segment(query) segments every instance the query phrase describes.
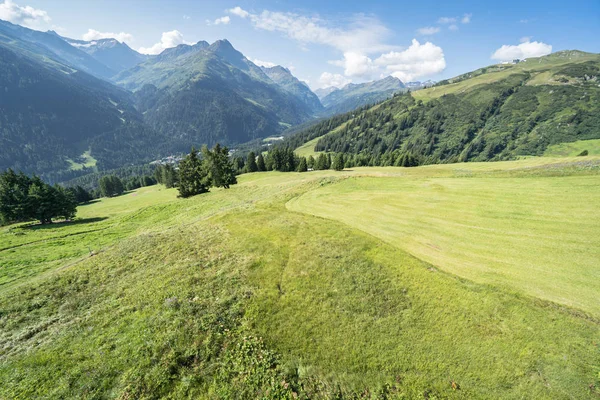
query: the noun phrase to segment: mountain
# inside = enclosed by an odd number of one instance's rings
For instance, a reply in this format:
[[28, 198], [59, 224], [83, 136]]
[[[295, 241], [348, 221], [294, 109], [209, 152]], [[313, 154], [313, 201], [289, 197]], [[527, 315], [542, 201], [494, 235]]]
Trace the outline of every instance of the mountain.
[[323, 107], [319, 99], [315, 93], [313, 93], [307, 85], [299, 80], [287, 69], [281, 66], [276, 66], [270, 68], [262, 67], [263, 72], [273, 81], [286, 91], [298, 98], [304, 103], [315, 113], [322, 111]]
[[195, 145], [206, 144], [211, 145], [218, 142], [227, 146], [277, 134], [287, 127], [301, 123], [311, 118], [313, 110], [302, 100], [273, 82], [262, 69], [249, 60], [226, 40], [219, 40], [210, 45], [204, 41], [193, 45], [182, 45], [165, 51], [158, 56], [119, 74], [114, 80], [121, 86], [135, 92], [138, 108], [144, 115], [145, 121], [158, 130], [171, 137], [176, 137]]
[[339, 90], [339, 88], [332, 86], [331, 87], [316, 89], [314, 92], [320, 100], [321, 100], [328, 95], [333, 92], [337, 90]]
[[143, 122], [143, 117], [135, 108], [132, 94], [107, 82], [46, 56], [44, 49], [15, 37], [10, 46], [0, 39], [0, 87], [2, 91], [0, 98], [0, 170], [11, 168], [30, 173], [34, 172], [54, 181], [80, 173], [82, 158], [101, 169], [108, 169], [138, 161], [151, 159], [159, 153], [165, 140]]
[[62, 38], [53, 32], [42, 32], [29, 29], [6, 21], [0, 20], [0, 41], [23, 49], [27, 49], [38, 55], [50, 55], [52, 58], [85, 72], [100, 78], [108, 79], [117, 72], [85, 52], [74, 46], [68, 43]]
[[[334, 90], [320, 98], [321, 102], [325, 109], [325, 115], [331, 115], [344, 113], [365, 105], [377, 103], [390, 97], [394, 94], [406, 89], [404, 85], [399, 79], [389, 76], [381, 80], [359, 84], [348, 84], [340, 89]], [[325, 94], [327, 90], [320, 93]]]
[[417, 81], [405, 83], [405, 87], [411, 90], [417, 90], [433, 86], [436, 82], [429, 80], [423, 82]]
[[95, 59], [117, 73], [131, 68], [138, 64], [147, 60], [149, 56], [141, 54], [130, 48], [127, 44], [119, 42], [115, 39], [102, 39], [91, 41], [78, 40], [62, 37], [65, 41], [74, 47], [88, 54]]
[[522, 156], [540, 156], [549, 145], [580, 140], [600, 139], [600, 55], [575, 51], [563, 51], [539, 58], [532, 58], [514, 65], [499, 64], [480, 69], [437, 84], [433, 87], [396, 96], [373, 107], [355, 111], [319, 123], [287, 139], [287, 144], [295, 147], [312, 140], [316, 141], [315, 151], [342, 152], [358, 155], [362, 163], [393, 165], [409, 156], [421, 163], [504, 160]]

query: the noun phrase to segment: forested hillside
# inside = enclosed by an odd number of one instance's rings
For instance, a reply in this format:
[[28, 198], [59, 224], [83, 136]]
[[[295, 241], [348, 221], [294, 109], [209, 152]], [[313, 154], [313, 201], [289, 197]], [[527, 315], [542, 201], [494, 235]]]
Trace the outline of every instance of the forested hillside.
[[206, 42], [198, 42], [195, 46], [181, 45], [120, 74], [115, 80], [125, 88], [135, 91], [139, 110], [144, 113], [145, 119], [152, 127], [171, 137], [184, 139], [191, 143], [203, 143], [212, 145], [218, 141], [230, 145], [264, 137], [281, 132], [287, 127], [301, 123], [311, 118], [313, 111], [308, 105], [293, 94], [280, 88], [264, 72], [231, 46], [227, 40], [220, 40], [209, 46]]
[[288, 140], [295, 146], [301, 137], [304, 142], [320, 137], [314, 151], [341, 152], [362, 155], [363, 162], [378, 165], [395, 165], [402, 155], [411, 155], [421, 163], [500, 160], [529, 155], [541, 155], [550, 144], [600, 138], [600, 100], [599, 75], [600, 56], [578, 52], [565, 52], [568, 56], [560, 53], [513, 66], [509, 65], [489, 72], [485, 71], [455, 80], [446, 84], [414, 93], [399, 95], [376, 106], [346, 117], [323, 122]]

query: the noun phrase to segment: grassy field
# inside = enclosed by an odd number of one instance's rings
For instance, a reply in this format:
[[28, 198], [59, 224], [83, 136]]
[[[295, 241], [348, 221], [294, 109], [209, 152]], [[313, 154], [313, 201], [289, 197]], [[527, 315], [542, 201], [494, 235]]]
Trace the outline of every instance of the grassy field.
[[85, 162], [81, 163], [78, 163], [70, 159], [66, 159], [70, 165], [69, 170], [73, 170], [75, 171], [80, 170], [84, 168], [92, 168], [96, 166], [97, 162], [97, 160], [91, 156], [91, 152], [92, 151], [88, 150], [81, 155], [81, 159]]
[[[597, 398], [600, 394], [600, 321], [589, 296], [598, 286], [598, 269], [590, 260], [598, 253], [598, 184], [600, 160], [591, 156], [584, 162], [577, 158], [520, 160], [515, 162], [443, 165], [414, 168], [365, 168], [341, 172], [243, 174], [237, 186], [184, 200], [176, 198], [176, 192], [155, 186], [80, 207], [78, 222], [45, 227], [9, 226], [0, 229], [0, 398], [449, 398]], [[394, 240], [379, 214], [386, 215], [399, 236], [412, 228], [415, 237], [440, 248], [444, 261], [405, 246], [406, 240]], [[566, 301], [548, 296], [546, 287], [553, 278], [557, 292], [569, 291]], [[323, 202], [346, 206], [346, 215], [355, 215], [363, 224], [345, 218]], [[540, 258], [545, 260], [541, 273], [532, 273]], [[367, 199], [360, 210], [349, 198]]]
[[600, 155], [600, 139], [596, 139], [594, 140], [584, 140], [567, 143], [562, 143], [554, 145], [549, 146], [547, 150], [545, 151], [544, 156], [551, 157], [573, 157], [578, 155], [585, 150], [587, 150], [589, 155]]

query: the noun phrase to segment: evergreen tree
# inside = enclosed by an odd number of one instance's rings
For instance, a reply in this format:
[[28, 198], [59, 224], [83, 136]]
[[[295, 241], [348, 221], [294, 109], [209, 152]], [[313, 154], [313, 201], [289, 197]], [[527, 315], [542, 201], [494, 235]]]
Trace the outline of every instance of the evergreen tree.
[[305, 157], [301, 157], [297, 168], [297, 172], [305, 172], [308, 170], [307, 161]]
[[258, 156], [256, 164], [257, 164], [257, 171], [267, 171], [264, 158], [261, 152]]
[[119, 195], [123, 193], [125, 188], [121, 180], [117, 176], [113, 175], [107, 175], [100, 178], [99, 183], [100, 192], [103, 197], [111, 197]]
[[202, 149], [203, 159], [203, 167], [206, 174], [211, 185], [217, 187], [222, 187], [226, 189], [237, 182], [233, 166], [229, 160], [227, 147], [222, 147], [217, 143], [211, 151], [204, 145]]
[[344, 169], [344, 157], [343, 153], [337, 153], [335, 157], [332, 164], [332, 168], [337, 171], [340, 171]]
[[[251, 152], [248, 154], [246, 166], [246, 171], [250, 173], [256, 172], [259, 170], [258, 167], [256, 160], [256, 156], [254, 152]], [[263, 163], [264, 165], [264, 161], [263, 159]]]
[[315, 160], [313, 156], [311, 155], [310, 154], [307, 160], [307, 167], [311, 169], [314, 169], [315, 164]]
[[324, 169], [330, 169], [332, 164], [331, 153], [328, 153], [327, 156], [326, 161], [326, 165], [325, 163]]
[[179, 197], [185, 198], [210, 191], [209, 190], [209, 181], [206, 172], [203, 167], [202, 162], [198, 156], [198, 151], [192, 148], [191, 152], [180, 162], [179, 171], [179, 183], [178, 187], [179, 193]]

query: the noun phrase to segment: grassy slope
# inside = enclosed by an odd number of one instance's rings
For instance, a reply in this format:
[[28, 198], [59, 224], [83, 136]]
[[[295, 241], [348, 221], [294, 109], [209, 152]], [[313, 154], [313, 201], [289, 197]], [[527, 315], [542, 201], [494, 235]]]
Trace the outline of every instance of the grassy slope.
[[[539, 58], [532, 58], [518, 64], [512, 65], [504, 65], [492, 66], [486, 67], [489, 71], [480, 75], [469, 78], [467, 73], [466, 79], [455, 83], [420, 90], [413, 92], [413, 97], [425, 101], [440, 97], [445, 94], [458, 93], [463, 93], [479, 85], [492, 83], [504, 79], [513, 74], [525, 72], [531, 73], [532, 77], [528, 84], [536, 84], [543, 85], [555, 82], [549, 82], [549, 77], [567, 64], [576, 63], [582, 63], [588, 61], [600, 61], [600, 55], [591, 53], [573, 52], [571, 57], [568, 51], [556, 53], [552, 55]], [[499, 67], [500, 71], [494, 72], [494, 67]]]
[[554, 145], [549, 146], [547, 150], [545, 151], [544, 156], [551, 157], [572, 157], [578, 155], [586, 149], [590, 155], [600, 155], [600, 139], [593, 139], [591, 140], [584, 140], [568, 143], [562, 143]]
[[[567, 178], [542, 177], [548, 170], [521, 170], [549, 162], [540, 158], [509, 163], [449, 165], [410, 169], [359, 169], [338, 174], [328, 171], [303, 174], [262, 173], [242, 176], [237, 187], [186, 200], [175, 199], [175, 192], [154, 187], [82, 207], [79, 214], [89, 222], [34, 230], [12, 226], [0, 230], [0, 245], [2, 258], [15, 261], [1, 272], [30, 270], [3, 282], [0, 299], [0, 398], [49, 396], [54, 398], [141, 397], [257, 397], [262, 391], [242, 392], [246, 387], [271, 387], [270, 396], [281, 397], [292, 389], [316, 398], [386, 390], [399, 397], [504, 398], [584, 398], [597, 396], [598, 372], [600, 334], [597, 322], [581, 317], [580, 313], [496, 287], [458, 278], [411, 256], [399, 248], [340, 223], [287, 210], [284, 204], [313, 189], [339, 188], [351, 182], [402, 181], [408, 187], [421, 183], [429, 194], [433, 180], [454, 185], [489, 183], [507, 188], [506, 180], [520, 179], [525, 185], [508, 185], [517, 200], [530, 181], [561, 194], [565, 178], [585, 183], [594, 171], [559, 166], [553, 173], [575, 175]], [[87, 257], [87, 244], [94, 244], [97, 256]], [[584, 207], [598, 207], [598, 198], [592, 196]], [[83, 229], [104, 231], [71, 236]], [[527, 227], [529, 222], [517, 217], [514, 222]], [[335, 183], [344, 176], [364, 177]], [[449, 382], [456, 381], [462, 389], [454, 391]], [[498, 220], [481, 219], [481, 224], [494, 224]], [[404, 195], [396, 191], [390, 199]], [[467, 195], [467, 207], [474, 201]], [[582, 290], [595, 283], [587, 281]]]

